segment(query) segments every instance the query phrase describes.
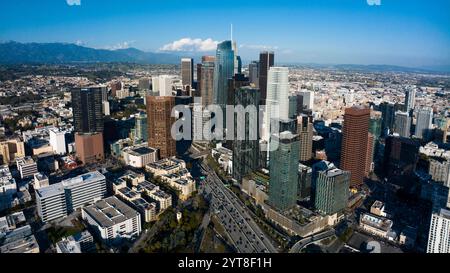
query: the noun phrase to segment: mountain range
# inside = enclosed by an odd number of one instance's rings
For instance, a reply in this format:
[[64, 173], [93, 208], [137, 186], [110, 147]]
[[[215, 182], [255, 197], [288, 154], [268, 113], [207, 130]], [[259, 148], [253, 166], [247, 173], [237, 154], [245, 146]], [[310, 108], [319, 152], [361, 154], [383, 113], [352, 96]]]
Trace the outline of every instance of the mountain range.
[[[66, 43], [22, 43], [11, 41], [0, 43], [0, 64], [59, 64], [82, 63], [126, 63], [149, 64], [179, 64], [181, 56], [186, 57], [192, 57], [196, 61], [200, 61], [201, 57], [201, 53], [197, 52], [177, 52], [179, 55], [161, 52], [146, 52], [135, 48], [131, 48], [112, 50], [91, 48], [74, 44]], [[390, 65], [365, 65], [343, 64], [312, 64], [284, 63], [287, 65], [298, 65], [306, 67], [339, 69], [340, 70], [394, 72], [406, 72], [429, 73], [436, 72], [448, 74], [450, 71], [450, 66], [406, 67]], [[211, 55], [215, 52], [207, 52]]]
[[180, 57], [172, 54], [147, 52], [142, 51], [135, 48], [119, 49], [115, 50], [99, 49], [90, 48], [74, 44], [62, 43], [20, 43], [11, 41], [9, 42], [0, 43], [0, 63], [7, 64], [51, 64], [74, 63], [118, 62], [123, 62], [147, 64], [178, 64], [180, 61]]

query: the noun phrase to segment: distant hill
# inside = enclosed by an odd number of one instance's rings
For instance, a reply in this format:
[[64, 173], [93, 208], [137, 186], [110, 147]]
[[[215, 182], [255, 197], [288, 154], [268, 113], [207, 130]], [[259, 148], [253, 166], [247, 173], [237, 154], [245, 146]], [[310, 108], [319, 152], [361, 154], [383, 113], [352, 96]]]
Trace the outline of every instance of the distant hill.
[[46, 63], [50, 64], [71, 63], [84, 63], [107, 62], [124, 62], [148, 64], [178, 64], [180, 61], [180, 57], [175, 55], [164, 53], [158, 53], [146, 52], [133, 48], [115, 50], [97, 49], [80, 46], [74, 44], [60, 43], [29, 43], [8, 42], [4, 43], [0, 43], [0, 63], [7, 64], [41, 64]]

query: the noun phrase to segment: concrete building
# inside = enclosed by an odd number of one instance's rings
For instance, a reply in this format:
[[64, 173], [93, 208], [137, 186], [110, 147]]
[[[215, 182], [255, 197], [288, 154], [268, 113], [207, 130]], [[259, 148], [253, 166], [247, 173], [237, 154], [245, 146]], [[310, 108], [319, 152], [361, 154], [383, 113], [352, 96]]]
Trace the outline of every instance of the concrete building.
[[88, 231], [84, 231], [63, 239], [56, 243], [56, 249], [57, 253], [66, 254], [71, 254], [88, 253], [92, 252], [96, 250], [96, 248], [93, 236]]
[[16, 139], [11, 139], [3, 141], [0, 141], [0, 164], [10, 164], [11, 162], [15, 162], [15, 159], [25, 157], [25, 149], [24, 142], [19, 139], [20, 138], [14, 138]]
[[392, 229], [393, 221], [389, 219], [368, 213], [364, 213], [360, 215], [360, 220], [359, 224], [362, 229], [372, 234], [392, 241], [396, 239], [396, 236]]
[[200, 95], [202, 99], [202, 105], [205, 106], [212, 105], [214, 98], [214, 73], [215, 61], [215, 57], [211, 56], [205, 56], [202, 59], [202, 63], [201, 70], [200, 79], [198, 79], [200, 88]]
[[55, 128], [51, 128], [53, 129], [49, 129], [50, 144], [52, 147], [54, 153], [60, 155], [64, 155], [67, 153], [65, 136], [66, 132]]
[[34, 182], [33, 186], [35, 190], [38, 189], [49, 186], [49, 179], [45, 174], [41, 173], [38, 173], [34, 174]]
[[450, 161], [441, 161], [433, 159], [430, 160], [429, 169], [429, 173], [432, 177], [433, 180], [437, 182], [441, 182], [445, 185], [450, 188]]
[[107, 193], [106, 184], [106, 177], [97, 171], [95, 172], [87, 173], [71, 179], [65, 180], [59, 183], [42, 188], [36, 190], [36, 199], [38, 214], [43, 222], [48, 222], [66, 216], [76, 210], [88, 204], [92, 203], [105, 197]]
[[13, 200], [13, 196], [17, 193], [17, 187], [15, 179], [12, 176], [9, 167], [6, 165], [2, 165], [4, 166], [0, 166], [0, 210], [2, 210], [10, 208]]
[[7, 233], [2, 240], [3, 242], [0, 248], [0, 254], [21, 254], [36, 253], [40, 253], [39, 246], [30, 226], [26, 224], [26, 226], [19, 228]]
[[90, 226], [94, 229], [97, 235], [107, 244], [113, 245], [114, 244], [119, 243], [124, 239], [132, 239], [137, 237], [141, 232], [141, 218], [139, 212], [138, 212], [125, 204], [116, 197], [110, 197], [98, 201], [93, 204], [82, 208], [82, 218], [88, 222]]
[[157, 150], [149, 147], [147, 143], [142, 143], [142, 144], [124, 148], [122, 151], [122, 157], [126, 165], [136, 168], [144, 168], [146, 165], [157, 161]]
[[26, 158], [16, 159], [17, 168], [20, 174], [22, 179], [33, 177], [34, 177], [34, 174], [38, 173], [37, 163], [30, 157], [24, 157]]
[[450, 253], [450, 210], [446, 209], [441, 209], [439, 213], [434, 213], [431, 218], [430, 230], [429, 233], [427, 249], [427, 253]]
[[302, 96], [303, 100], [302, 99], [303, 105], [303, 109], [306, 110], [314, 110], [314, 92], [306, 90], [303, 90], [299, 92], [299, 95]]

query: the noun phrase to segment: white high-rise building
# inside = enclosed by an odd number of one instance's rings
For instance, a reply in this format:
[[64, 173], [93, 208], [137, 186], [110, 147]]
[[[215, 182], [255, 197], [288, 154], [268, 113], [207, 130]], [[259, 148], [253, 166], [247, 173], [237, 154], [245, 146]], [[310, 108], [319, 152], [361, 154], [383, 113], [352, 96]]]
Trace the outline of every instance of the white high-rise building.
[[158, 76], [154, 76], [153, 78], [152, 76], [152, 91], [154, 92], [158, 92], [160, 88], [159, 85], [159, 78]]
[[412, 85], [406, 87], [405, 98], [405, 110], [408, 112], [413, 109], [414, 109], [415, 105], [416, 90], [416, 86]]
[[268, 74], [267, 92], [266, 103], [266, 109], [264, 123], [264, 130], [262, 139], [268, 141], [270, 137], [270, 129], [271, 119], [276, 118], [276, 119], [287, 120], [289, 119], [289, 83], [288, 79], [289, 69], [286, 67], [270, 67]]
[[446, 209], [441, 209], [440, 213], [434, 213], [431, 218], [430, 228], [427, 249], [427, 253], [450, 253], [450, 210]]
[[173, 82], [174, 80], [172, 76], [166, 75], [162, 75], [160, 76], [159, 77], [159, 95], [162, 96], [172, 96]]
[[50, 145], [52, 146], [53, 150], [56, 154], [62, 155], [66, 154], [67, 151], [66, 146], [65, 131], [62, 131], [56, 128], [53, 128], [49, 130], [50, 140]]
[[415, 136], [422, 139], [428, 139], [430, 132], [433, 127], [432, 123], [433, 117], [433, 109], [430, 107], [425, 107], [417, 110], [417, 120], [416, 125]]
[[303, 90], [298, 93], [303, 97], [303, 105], [307, 108], [305, 109], [313, 110], [314, 108], [314, 92], [306, 90]]
[[410, 122], [411, 120], [408, 112], [397, 111], [395, 114], [394, 131], [396, 133], [403, 137], [409, 137], [410, 135]]

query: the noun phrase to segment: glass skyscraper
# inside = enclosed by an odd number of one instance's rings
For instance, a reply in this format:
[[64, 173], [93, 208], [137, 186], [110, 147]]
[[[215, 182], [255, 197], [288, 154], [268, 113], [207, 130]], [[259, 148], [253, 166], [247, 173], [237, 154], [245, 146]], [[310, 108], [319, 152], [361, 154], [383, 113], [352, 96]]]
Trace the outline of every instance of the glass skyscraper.
[[[245, 113], [244, 116], [240, 117], [235, 113], [234, 129], [235, 139], [233, 142], [233, 178], [239, 182], [241, 181], [243, 177], [256, 170], [259, 166], [259, 142], [258, 113], [260, 97], [260, 94], [258, 89], [247, 87], [242, 87], [235, 90], [234, 95], [235, 95], [234, 100], [235, 105], [240, 105], [246, 108], [249, 106], [255, 106], [255, 116], [253, 117], [249, 114]], [[239, 134], [245, 137], [245, 139], [239, 139], [237, 138]], [[245, 119], [242, 123], [238, 118]]]
[[295, 135], [288, 131], [286, 131], [279, 134], [273, 134], [273, 141], [278, 144], [278, 148], [270, 152], [270, 173], [269, 196], [269, 203], [276, 208], [283, 211], [291, 208], [296, 205], [298, 189], [298, 176], [299, 146], [299, 140], [298, 135]]
[[327, 170], [318, 172], [318, 174], [315, 191], [315, 208], [322, 213], [329, 215], [343, 211], [346, 207], [348, 202], [348, 196], [350, 180], [350, 173], [336, 168], [332, 168]]
[[[228, 40], [218, 44], [216, 53], [216, 57], [214, 71], [214, 89], [213, 93], [214, 103], [220, 105], [224, 112], [227, 103], [228, 93], [228, 80], [234, 76], [234, 71], [235, 59], [234, 52], [232, 48], [232, 42]], [[224, 117], [225, 120], [225, 114]]]

